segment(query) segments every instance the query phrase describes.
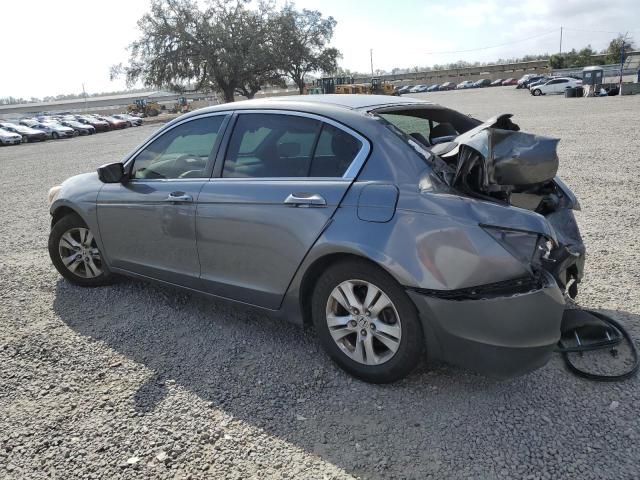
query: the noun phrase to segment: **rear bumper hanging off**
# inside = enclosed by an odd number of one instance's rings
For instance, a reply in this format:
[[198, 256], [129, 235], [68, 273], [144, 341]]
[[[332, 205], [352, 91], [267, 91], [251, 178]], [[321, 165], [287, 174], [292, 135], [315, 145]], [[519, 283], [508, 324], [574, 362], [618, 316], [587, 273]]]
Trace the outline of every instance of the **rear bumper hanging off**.
[[417, 308], [422, 321], [429, 356], [492, 376], [509, 377], [526, 373], [542, 366], [548, 361], [560, 337], [560, 327], [565, 304], [562, 292], [551, 275], [545, 275], [543, 284], [525, 292], [528, 287], [514, 284], [514, 291], [511, 295], [504, 291], [487, 292], [483, 298], [474, 298], [466, 292], [458, 299], [452, 291], [442, 295], [428, 294], [414, 290], [407, 291]]

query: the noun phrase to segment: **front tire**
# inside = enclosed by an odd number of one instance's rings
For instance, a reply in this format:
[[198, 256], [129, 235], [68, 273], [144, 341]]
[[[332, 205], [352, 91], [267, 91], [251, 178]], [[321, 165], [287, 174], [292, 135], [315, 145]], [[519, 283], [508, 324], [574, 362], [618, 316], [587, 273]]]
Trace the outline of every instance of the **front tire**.
[[51, 259], [55, 267], [62, 276], [73, 284], [86, 287], [93, 287], [106, 285], [112, 282], [112, 275], [104, 261], [93, 234], [80, 217], [75, 214], [69, 214], [54, 224], [49, 235], [48, 248]]
[[29, 140], [27, 135], [23, 135], [22, 138], [22, 143], [28, 143]]
[[328, 355], [345, 371], [365, 381], [373, 383], [390, 383], [405, 377], [413, 370], [421, 358], [423, 347], [423, 334], [417, 310], [400, 285], [390, 276], [378, 267], [363, 260], [350, 260], [331, 265], [318, 279], [312, 296], [312, 315], [315, 328], [321, 344]]
[[59, 134], [57, 132], [53, 132], [52, 135], [52, 139], [56, 140], [59, 139]]
[[540, 96], [542, 93], [540, 89], [534, 89], [533, 94], [535, 96]]

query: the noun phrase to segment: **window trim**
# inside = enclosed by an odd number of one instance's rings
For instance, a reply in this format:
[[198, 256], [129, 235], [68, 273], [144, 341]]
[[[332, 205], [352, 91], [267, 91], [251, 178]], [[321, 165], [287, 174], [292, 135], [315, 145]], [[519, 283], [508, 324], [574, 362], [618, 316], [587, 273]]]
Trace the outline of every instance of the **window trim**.
[[[371, 144], [368, 139], [359, 133], [347, 126], [330, 118], [317, 114], [291, 110], [269, 109], [249, 109], [235, 111], [225, 133], [224, 145], [218, 149], [218, 153], [211, 178], [212, 180], [235, 181], [245, 181], [249, 180], [258, 181], [262, 181], [267, 180], [272, 181], [285, 180], [283, 181], [302, 180], [307, 181], [322, 180], [322, 181], [342, 179], [352, 181], [358, 176], [371, 151]], [[328, 124], [350, 135], [360, 141], [361, 147], [344, 174], [340, 177], [230, 177], [224, 178], [222, 175], [227, 152], [229, 147], [231, 137], [235, 129], [239, 117], [246, 114], [267, 114], [284, 115], [308, 118]]]
[[[173, 182], [177, 181], [184, 182], [206, 181], [210, 179], [220, 150], [226, 135], [230, 122], [233, 113], [225, 110], [224, 112], [212, 112], [186, 118], [169, 126], [159, 130], [150, 137], [140, 146], [126, 157], [123, 163], [128, 182], [144, 183], [149, 182]], [[196, 178], [146, 179], [130, 178], [131, 169], [138, 155], [157, 139], [175, 128], [190, 122], [216, 116], [224, 116], [224, 117], [211, 152], [208, 158], [204, 176]]]

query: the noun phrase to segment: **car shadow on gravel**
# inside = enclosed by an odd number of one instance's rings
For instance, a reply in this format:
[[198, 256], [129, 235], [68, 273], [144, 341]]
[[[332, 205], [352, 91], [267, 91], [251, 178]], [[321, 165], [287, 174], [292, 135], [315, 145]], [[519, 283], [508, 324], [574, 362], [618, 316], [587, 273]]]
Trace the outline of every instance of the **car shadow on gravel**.
[[[557, 368], [564, 368], [556, 355], [550, 365], [527, 376], [506, 381], [498, 381], [443, 365], [427, 368], [423, 365], [407, 379], [391, 385], [371, 385], [353, 379], [338, 369], [321, 351], [311, 331], [267, 316], [254, 310], [132, 280], [124, 280], [109, 288], [81, 289], [59, 279], [55, 292], [54, 309], [64, 323], [79, 334], [99, 342], [153, 372], [130, 399], [138, 412], [152, 412], [168, 395], [167, 383], [173, 382], [194, 393], [209, 405], [280, 438], [353, 474], [371, 477], [383, 476], [387, 468], [417, 468], [417, 472], [429, 471], [458, 449], [463, 457], [475, 448], [466, 441], [476, 431], [483, 436], [495, 426], [497, 409], [513, 408], [523, 412], [531, 408], [532, 399], [550, 409], [561, 394], [553, 391], [559, 382], [581, 395], [585, 394], [583, 384]], [[634, 315], [618, 316], [625, 323], [640, 324], [640, 317]], [[451, 452], [441, 450], [448, 440]]]

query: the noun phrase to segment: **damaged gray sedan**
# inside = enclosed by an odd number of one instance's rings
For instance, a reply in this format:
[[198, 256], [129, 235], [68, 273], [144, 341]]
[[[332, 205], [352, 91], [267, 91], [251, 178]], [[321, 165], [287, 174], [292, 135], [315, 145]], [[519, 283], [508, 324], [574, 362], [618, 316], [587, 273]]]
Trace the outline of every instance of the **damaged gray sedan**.
[[346, 371], [369, 382], [391, 382], [408, 375], [423, 355], [501, 377], [522, 374], [546, 364], [559, 338], [565, 295], [574, 297], [583, 272], [584, 247], [572, 212], [580, 207], [574, 195], [558, 177], [557, 140], [521, 132], [506, 114], [484, 123], [449, 109], [413, 99], [360, 95], [322, 95], [256, 100], [220, 105], [185, 114], [164, 127], [123, 160], [71, 178], [50, 190], [52, 225], [48, 248], [54, 265], [67, 280], [82, 286], [106, 285], [118, 274], [147, 279], [254, 306], [296, 322], [313, 324], [324, 350]]

